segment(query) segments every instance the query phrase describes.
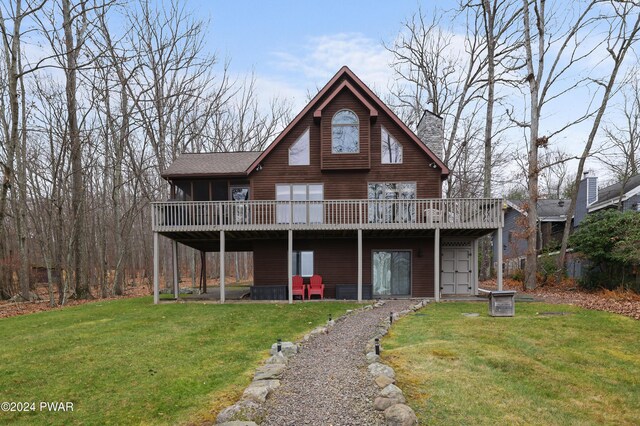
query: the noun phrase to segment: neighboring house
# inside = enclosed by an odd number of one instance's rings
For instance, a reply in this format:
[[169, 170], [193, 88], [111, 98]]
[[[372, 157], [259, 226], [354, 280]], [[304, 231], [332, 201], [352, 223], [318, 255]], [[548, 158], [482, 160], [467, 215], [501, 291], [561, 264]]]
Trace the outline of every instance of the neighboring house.
[[[375, 297], [432, 297], [438, 300], [441, 295], [471, 295], [477, 293], [477, 238], [502, 228], [502, 201], [498, 199], [441, 199], [442, 185], [450, 171], [438, 156], [443, 142], [442, 118], [426, 112], [418, 127], [418, 138], [348, 67], [342, 67], [264, 152], [182, 154], [161, 174], [171, 185], [172, 200], [152, 204], [154, 240], [154, 295], [157, 304], [159, 288], [159, 234], [172, 240], [174, 267], [176, 242], [207, 252], [220, 252], [222, 259], [226, 251], [253, 251], [254, 281], [251, 293], [253, 299], [291, 299], [292, 275], [302, 275], [306, 283], [313, 274], [322, 275], [326, 297], [361, 299]], [[224, 267], [221, 263], [221, 298], [224, 302]], [[177, 282], [174, 271], [174, 289], [177, 297]]]
[[[504, 260], [509, 262], [509, 270], [516, 268], [521, 268], [527, 249], [526, 228], [527, 214], [525, 201], [517, 200], [505, 200], [504, 224], [501, 245], [498, 241], [498, 232], [494, 233], [493, 237], [494, 259], [497, 259], [497, 250], [501, 246]], [[538, 245], [537, 250], [540, 251], [560, 244], [570, 204], [571, 199], [544, 199], [537, 202], [538, 225], [537, 229], [538, 235], [537, 241]]]
[[[624, 181], [602, 188], [598, 188], [598, 178], [591, 172], [585, 172], [584, 177], [580, 183], [576, 203], [576, 210], [573, 219], [573, 228], [577, 227], [586, 215], [604, 209], [619, 208], [623, 211], [633, 210], [640, 211], [640, 175], [636, 175]], [[523, 268], [527, 248], [526, 233], [526, 214], [525, 201], [505, 200], [504, 226], [501, 243], [506, 272], [510, 273], [519, 268]], [[570, 203], [570, 199], [554, 199], [550, 200], [539, 200], [537, 208], [538, 214], [538, 251], [557, 246], [561, 243], [562, 236]], [[499, 246], [497, 232], [493, 236], [493, 253], [496, 260], [497, 251]]]
[[587, 214], [595, 212], [604, 209], [618, 209], [622, 211], [640, 211], [640, 175], [633, 176], [622, 182], [600, 188], [597, 185], [597, 177], [588, 171], [584, 176], [579, 186], [574, 226], [578, 226]]

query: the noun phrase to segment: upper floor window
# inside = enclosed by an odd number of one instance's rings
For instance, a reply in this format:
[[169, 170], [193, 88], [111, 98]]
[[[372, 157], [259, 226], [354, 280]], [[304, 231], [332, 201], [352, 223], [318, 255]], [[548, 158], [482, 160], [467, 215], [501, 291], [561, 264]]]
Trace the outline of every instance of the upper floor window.
[[332, 117], [332, 153], [336, 154], [347, 153], [359, 153], [359, 120], [356, 114], [349, 110], [340, 110]]
[[289, 165], [310, 165], [310, 142], [309, 129], [307, 129], [291, 146], [289, 149]]
[[381, 129], [381, 164], [398, 164], [403, 162], [403, 151], [402, 146], [394, 137], [393, 138], [383, 126]]

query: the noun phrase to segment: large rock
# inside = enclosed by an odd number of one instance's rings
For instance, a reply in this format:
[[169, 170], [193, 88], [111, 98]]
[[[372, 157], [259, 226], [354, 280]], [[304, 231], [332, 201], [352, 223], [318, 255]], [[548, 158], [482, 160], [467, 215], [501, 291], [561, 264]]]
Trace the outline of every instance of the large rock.
[[[295, 343], [289, 342], [282, 342], [281, 353], [282, 351], [283, 355], [288, 357], [297, 353], [298, 351], [298, 347]], [[270, 354], [274, 356], [277, 352], [277, 343], [274, 343], [271, 348]]]
[[257, 369], [254, 377], [254, 381], [278, 379], [286, 368], [286, 365], [282, 364], [267, 364]]
[[374, 352], [368, 352], [366, 355], [366, 359], [369, 364], [376, 362], [380, 362], [381, 359], [379, 355], [378, 355]]
[[321, 334], [327, 334], [327, 332], [328, 332], [326, 327], [325, 327], [320, 326], [315, 328], [309, 333], [311, 337], [312, 336], [313, 336]]
[[280, 380], [259, 380], [251, 383], [245, 390], [243, 394], [243, 399], [250, 400], [259, 403], [265, 402], [266, 399], [269, 393], [280, 386]]
[[234, 421], [253, 421], [262, 416], [260, 405], [254, 401], [248, 400], [242, 400], [231, 406], [226, 408], [219, 413], [216, 420], [216, 423], [221, 424]]
[[395, 379], [395, 374], [394, 370], [390, 367], [386, 365], [379, 363], [373, 363], [368, 366], [368, 371], [375, 377], [382, 375]]
[[388, 426], [412, 426], [418, 424], [418, 420], [414, 412], [411, 408], [406, 405], [402, 404], [396, 404], [391, 406], [384, 411], [385, 417], [386, 422]]
[[393, 399], [398, 400], [398, 402], [402, 403], [406, 402], [405, 398], [400, 388], [393, 384], [389, 384], [381, 390], [380, 396]]
[[266, 364], [286, 364], [288, 360], [281, 352], [274, 355], [267, 359]]
[[395, 384], [395, 379], [389, 377], [384, 375], [381, 375], [376, 377], [374, 381], [379, 388], [384, 388], [391, 384]]
[[378, 410], [379, 411], [384, 411], [388, 408], [399, 403], [402, 402], [395, 399], [380, 396], [375, 398], [374, 403], [374, 409]]

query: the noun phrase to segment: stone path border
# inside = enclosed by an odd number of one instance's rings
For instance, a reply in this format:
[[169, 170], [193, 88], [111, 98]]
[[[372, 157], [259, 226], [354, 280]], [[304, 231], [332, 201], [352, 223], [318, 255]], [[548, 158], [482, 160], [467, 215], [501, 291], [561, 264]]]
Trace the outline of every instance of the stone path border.
[[[379, 395], [374, 402], [374, 409], [384, 412], [386, 422], [388, 426], [410, 426], [418, 423], [418, 419], [414, 412], [409, 406], [405, 404], [406, 400], [401, 389], [395, 385], [395, 372], [393, 368], [381, 362], [381, 357], [375, 352], [376, 340], [381, 339], [387, 334], [392, 322], [406, 315], [411, 312], [417, 311], [429, 302], [424, 300], [413, 305], [408, 309], [392, 314], [391, 318], [382, 321], [378, 326], [378, 333], [367, 344], [365, 348], [366, 358], [369, 364], [368, 369], [369, 373], [373, 376], [376, 384], [380, 389]], [[386, 303], [383, 301], [379, 301], [373, 307], [381, 307]], [[384, 349], [379, 344], [379, 353]]]
[[[368, 305], [354, 310], [347, 310], [347, 314], [334, 321], [330, 320], [323, 326], [316, 327], [301, 340], [297, 342], [281, 342], [281, 352], [277, 352], [277, 343], [273, 344], [270, 351], [271, 355], [261, 367], [257, 368], [252, 382], [244, 391], [240, 400], [231, 406], [224, 409], [219, 413], [216, 421], [219, 425], [234, 426], [251, 426], [260, 424], [266, 418], [265, 404], [269, 395], [281, 386], [280, 380], [284, 372], [290, 357], [295, 356], [303, 345], [318, 336], [329, 333], [336, 324], [349, 318], [349, 315], [385, 306], [386, 301], [379, 301], [372, 305]], [[404, 404], [405, 400], [401, 390], [395, 384], [395, 374], [389, 366], [380, 363], [380, 357], [374, 353], [374, 338], [367, 342], [365, 350], [369, 373], [373, 376], [376, 385], [381, 389], [380, 394], [375, 400], [374, 409], [383, 410], [387, 425], [412, 425], [417, 424], [417, 419], [411, 408]], [[380, 338], [386, 334], [391, 324], [388, 318], [377, 325], [374, 337]], [[420, 301], [407, 309], [393, 314], [394, 320], [425, 305], [427, 301]]]

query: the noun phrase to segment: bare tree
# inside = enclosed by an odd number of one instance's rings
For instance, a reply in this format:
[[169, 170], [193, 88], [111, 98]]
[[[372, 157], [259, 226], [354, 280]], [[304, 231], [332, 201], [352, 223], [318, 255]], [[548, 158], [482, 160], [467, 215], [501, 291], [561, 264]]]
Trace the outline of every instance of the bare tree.
[[[617, 80], [627, 54], [637, 42], [640, 29], [640, 4], [633, 1], [622, 2], [611, 0], [604, 3], [610, 8], [605, 20], [608, 29], [606, 37], [606, 50], [611, 66], [610, 72], [607, 77], [597, 83], [603, 88], [602, 95], [592, 126], [579, 161], [577, 172], [573, 186], [577, 189], [583, 173], [586, 160], [590, 155], [593, 143], [598, 133], [602, 119], [607, 109], [609, 101], [614, 91]], [[558, 258], [558, 271], [564, 270], [566, 253], [570, 231], [572, 226], [571, 219], [575, 213], [577, 201], [577, 190], [571, 200], [565, 224], [560, 252]]]
[[[0, 7], [0, 31], [2, 38], [3, 54], [7, 75], [7, 91], [10, 115], [7, 123], [4, 119], [6, 147], [5, 159], [3, 163], [3, 181], [0, 193], [0, 229], [0, 258], [5, 260], [6, 256], [4, 225], [7, 203], [8, 192], [14, 182], [17, 190], [14, 198], [20, 257], [19, 279], [22, 297], [26, 300], [30, 300], [28, 251], [27, 247], [26, 196], [26, 96], [24, 88], [24, 70], [21, 63], [22, 55], [22, 21], [40, 10], [44, 6], [44, 1], [36, 2], [27, 2], [24, 11], [20, 0], [16, 1]], [[5, 284], [0, 285], [0, 289], [5, 289], [12, 278], [10, 273], [3, 272], [0, 278]], [[13, 171], [17, 153], [18, 173], [15, 177]], [[5, 6], [10, 16], [5, 20], [4, 12]], [[6, 28], [9, 21], [14, 28]]]
[[[537, 232], [535, 232], [538, 219], [536, 207], [539, 196], [539, 180], [540, 168], [538, 152], [541, 147], [547, 147], [550, 139], [571, 127], [592, 117], [595, 113], [589, 109], [576, 118], [568, 118], [564, 125], [546, 135], [541, 134], [541, 124], [542, 114], [545, 106], [580, 87], [588, 82], [597, 85], [602, 84], [591, 77], [577, 78], [573, 75], [567, 84], [563, 79], [576, 70], [576, 66], [592, 55], [598, 53], [605, 40], [597, 40], [591, 43], [582, 43], [582, 38], [592, 34], [595, 27], [602, 22], [603, 16], [599, 7], [604, 2], [600, 0], [583, 1], [572, 4], [572, 10], [553, 8], [548, 10], [546, 0], [523, 0], [524, 46], [527, 69], [525, 80], [528, 84], [528, 121], [517, 123], [528, 130], [527, 181], [529, 195], [528, 218], [527, 258], [525, 270], [525, 284], [527, 288], [536, 288], [537, 252]], [[606, 107], [599, 109], [594, 122], [594, 136], [599, 124], [599, 120]], [[575, 197], [571, 204], [575, 210]], [[605, 94], [608, 99], [610, 91], [606, 90]]]
[[631, 177], [640, 173], [640, 81], [637, 76], [637, 70], [632, 70], [631, 74], [634, 75], [629, 84], [625, 84], [625, 89], [622, 94], [623, 98], [623, 103], [616, 116], [617, 120], [610, 122], [604, 126], [604, 134], [605, 142], [602, 155], [600, 159], [613, 174], [618, 182], [623, 182]]

